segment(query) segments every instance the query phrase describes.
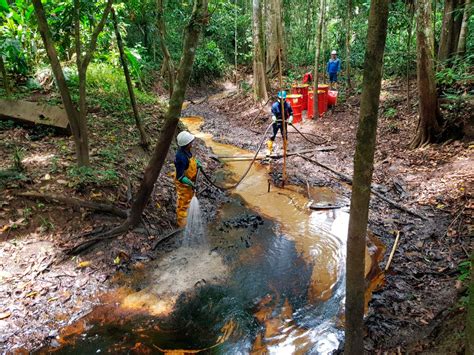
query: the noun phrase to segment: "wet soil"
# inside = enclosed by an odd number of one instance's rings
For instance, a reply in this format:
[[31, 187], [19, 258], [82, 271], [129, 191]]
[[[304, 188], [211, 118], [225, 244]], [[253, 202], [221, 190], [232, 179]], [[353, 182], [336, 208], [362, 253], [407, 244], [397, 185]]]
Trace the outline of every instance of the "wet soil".
[[[458, 265], [472, 254], [471, 240], [473, 211], [472, 186], [474, 179], [472, 168], [474, 158], [469, 138], [414, 150], [409, 149], [408, 145], [416, 129], [416, 101], [412, 98], [409, 107], [398, 82], [386, 81], [383, 86], [375, 162], [374, 181], [386, 196], [427, 216], [430, 220], [426, 221], [396, 209], [373, 196], [370, 206], [369, 228], [388, 246], [382, 268], [386, 262], [398, 230], [401, 236], [390, 268], [385, 274], [385, 286], [373, 294], [366, 320], [366, 349], [370, 351], [395, 351], [420, 350], [433, 348], [433, 337], [440, 333], [439, 328], [452, 314], [465, 313], [463, 305], [457, 302], [466, 289], [457, 280], [459, 273]], [[255, 104], [250, 96], [232, 89], [214, 99], [188, 106], [184, 115], [204, 117], [203, 131], [212, 133], [216, 141], [255, 151], [262, 135], [270, 121], [270, 104], [263, 108]], [[355, 96], [331, 110], [320, 120], [306, 122], [297, 126], [301, 131], [313, 134], [312, 138], [324, 144], [337, 146], [336, 151], [316, 152], [311, 157], [347, 175], [352, 175], [352, 163], [358, 118], [359, 98]], [[290, 157], [287, 164], [288, 183], [304, 186], [329, 186], [350, 200], [350, 187], [328, 172], [298, 157]], [[290, 131], [288, 151], [310, 150], [314, 146]], [[277, 185], [282, 179], [282, 159], [269, 162], [271, 169], [270, 175]], [[464, 322], [459, 331], [458, 350], [463, 348]], [[281, 136], [275, 141], [281, 151]]]
[[[123, 116], [93, 110], [89, 115], [90, 145], [92, 170], [81, 173], [76, 170], [72, 139], [60, 132], [38, 126], [31, 126], [2, 121], [0, 132], [0, 191], [1, 195], [0, 204], [0, 353], [35, 349], [56, 338], [60, 329], [89, 313], [101, 301], [99, 295], [118, 286], [112, 281], [117, 272], [130, 272], [134, 265], [145, 263], [176, 247], [174, 239], [160, 244], [161, 238], [176, 228], [174, 179], [173, 172], [174, 146], [170, 151], [160, 177], [144, 214], [143, 223], [138, 228], [114, 239], [99, 244], [77, 257], [66, 256], [64, 250], [87, 238], [87, 232], [112, 228], [124, 220], [116, 216], [39, 199], [29, 199], [16, 195], [23, 192], [32, 191], [110, 204], [125, 210], [130, 207], [131, 197], [138, 187], [149, 156], [138, 144], [139, 138], [131, 120], [123, 122]], [[163, 122], [163, 109], [159, 104], [140, 107], [150, 139], [155, 142]], [[208, 189], [202, 193], [201, 204], [207, 220], [213, 218], [220, 203], [226, 200], [226, 196], [214, 189]], [[209, 172], [221, 165], [209, 158], [210, 152], [198, 139], [194, 149]], [[33, 98], [47, 100], [50, 96], [43, 94]], [[21, 167], [21, 171], [15, 169], [15, 155]]]

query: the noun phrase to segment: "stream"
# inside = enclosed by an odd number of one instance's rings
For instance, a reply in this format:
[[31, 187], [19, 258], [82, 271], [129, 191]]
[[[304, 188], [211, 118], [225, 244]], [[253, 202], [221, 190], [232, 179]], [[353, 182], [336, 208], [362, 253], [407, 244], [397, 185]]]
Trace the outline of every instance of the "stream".
[[[221, 207], [218, 218], [207, 226], [205, 235], [207, 240], [202, 247], [191, 247], [185, 243], [133, 272], [126, 285], [109, 297], [109, 302], [96, 308], [91, 314], [73, 324], [58, 341], [55, 348], [43, 349], [40, 353], [90, 354], [103, 352], [112, 353], [158, 353], [181, 354], [207, 353], [228, 354], [264, 353], [277, 354], [328, 354], [339, 347], [343, 338], [342, 318], [345, 293], [345, 260], [346, 238], [349, 216], [347, 208], [315, 211], [308, 208], [311, 203], [344, 204], [342, 200], [329, 189], [312, 187], [308, 189], [290, 185], [283, 189], [275, 186], [268, 191], [268, 167], [256, 162], [245, 180], [232, 192], [231, 199]], [[202, 139], [216, 155], [235, 156], [249, 156], [252, 152], [214, 141], [211, 135], [199, 131], [204, 119], [198, 117], [186, 117], [181, 120], [193, 134]], [[250, 161], [232, 161], [226, 163], [222, 174], [229, 185], [237, 181], [247, 168]], [[366, 252], [366, 276], [371, 266], [371, 259]]]

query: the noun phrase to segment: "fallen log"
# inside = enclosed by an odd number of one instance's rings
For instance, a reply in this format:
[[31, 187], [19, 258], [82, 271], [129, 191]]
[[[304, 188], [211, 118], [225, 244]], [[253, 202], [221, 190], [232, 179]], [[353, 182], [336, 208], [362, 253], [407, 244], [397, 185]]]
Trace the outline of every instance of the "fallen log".
[[125, 218], [128, 216], [127, 212], [119, 208], [109, 204], [104, 203], [100, 203], [78, 199], [77, 198], [61, 196], [53, 194], [44, 194], [36, 192], [31, 191], [27, 192], [17, 193], [16, 196], [24, 197], [34, 199], [41, 199], [46, 201], [57, 202], [73, 206], [79, 208], [81, 207], [97, 211], [113, 214], [120, 217]]
[[0, 99], [0, 117], [10, 118], [31, 123], [57, 127], [67, 131], [69, 123], [65, 110], [59, 107], [39, 103], [20, 100], [16, 100]]
[[[429, 220], [427, 217], [404, 206], [386, 197], [382, 193], [378, 192], [372, 185], [371, 189], [371, 193], [393, 206], [403, 211], [425, 220]], [[312, 163], [330, 171], [339, 177], [340, 179], [349, 184], [352, 185], [352, 178], [345, 174], [341, 173], [326, 165], [308, 157], [306, 157], [300, 154], [296, 155]]]

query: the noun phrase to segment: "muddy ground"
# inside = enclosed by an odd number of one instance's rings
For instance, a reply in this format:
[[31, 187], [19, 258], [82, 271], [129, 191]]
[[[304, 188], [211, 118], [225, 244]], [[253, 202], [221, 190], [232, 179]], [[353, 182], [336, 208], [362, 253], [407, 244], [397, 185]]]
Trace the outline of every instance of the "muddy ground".
[[[0, 353], [21, 349], [31, 350], [54, 341], [60, 329], [88, 313], [100, 302], [99, 295], [117, 286], [113, 277], [177, 248], [179, 238], [160, 243], [161, 238], [175, 228], [175, 194], [172, 174], [173, 146], [145, 214], [143, 225], [125, 235], [95, 246], [79, 256], [69, 256], [63, 251], [88, 237], [86, 232], [110, 228], [122, 222], [120, 217], [47, 201], [18, 197], [19, 192], [33, 191], [109, 203], [125, 210], [130, 207], [131, 194], [137, 189], [149, 155], [138, 146], [138, 137], [131, 120], [124, 122], [121, 116], [91, 108], [91, 158], [95, 170], [81, 174], [74, 170], [74, 152], [71, 140], [61, 133], [17, 124], [1, 124], [0, 170], [13, 173], [2, 178], [0, 211]], [[438, 335], [443, 339], [452, 336], [442, 325], [448, 317], [461, 320], [465, 315], [463, 305], [456, 302], [466, 289], [457, 281], [459, 264], [472, 250], [466, 227], [472, 219], [472, 197], [467, 182], [472, 179], [472, 153], [468, 141], [454, 141], [449, 144], [412, 151], [405, 146], [415, 129], [415, 101], [407, 110], [400, 92], [385, 83], [374, 178], [390, 198], [429, 217], [427, 222], [393, 208], [376, 198], [371, 201], [370, 228], [387, 244], [387, 254], [393, 243], [395, 231], [401, 231], [401, 241], [389, 271], [384, 288], [374, 294], [368, 316], [366, 345], [368, 350], [411, 350], [436, 349], [440, 342], [430, 343]], [[256, 106], [248, 95], [236, 93], [230, 85], [212, 89], [226, 91], [222, 96], [200, 100], [202, 91], [188, 93], [193, 101], [184, 114], [205, 116], [204, 130], [213, 133], [218, 140], [254, 151], [269, 120], [268, 108]], [[315, 152], [312, 157], [346, 174], [351, 174], [359, 102], [355, 98], [339, 106], [321, 120], [298, 126], [302, 131], [313, 134], [310, 139], [325, 146], [335, 146], [335, 151]], [[294, 184], [333, 187], [349, 202], [350, 188], [330, 173], [298, 157], [288, 160], [288, 180]], [[141, 107], [149, 136], [156, 139], [162, 123], [163, 105]], [[226, 195], [207, 189], [200, 198], [207, 221], [211, 220]], [[211, 152], [198, 141], [196, 152], [210, 174], [221, 164], [211, 158]], [[314, 146], [295, 133], [290, 133], [289, 151], [309, 150]], [[281, 160], [272, 163], [274, 184], [281, 184]], [[462, 341], [441, 345], [448, 349], [461, 350]], [[464, 322], [452, 322], [462, 334]], [[22, 170], [13, 169], [19, 160]]]
[[[100, 302], [99, 295], [118, 286], [110, 280], [118, 273], [128, 273], [135, 264], [142, 264], [176, 248], [180, 241], [172, 239], [162, 243], [161, 238], [176, 228], [174, 174], [173, 162], [175, 146], [170, 150], [163, 170], [144, 215], [143, 224], [136, 229], [114, 239], [96, 245], [78, 256], [67, 255], [66, 250], [90, 237], [89, 232], [112, 229], [123, 221], [122, 217], [41, 199], [20, 197], [19, 193], [32, 192], [70, 197], [110, 204], [125, 210], [130, 207], [132, 194], [137, 190], [150, 154], [140, 147], [136, 130], [131, 121], [124, 121], [121, 113], [110, 113], [91, 107], [90, 121], [90, 145], [92, 170], [80, 172], [75, 169], [75, 157], [72, 139], [62, 132], [39, 126], [34, 127], [11, 121], [0, 121], [0, 177], [0, 226], [0, 353], [7, 353], [21, 349], [30, 351], [54, 340], [62, 328], [87, 314]], [[163, 122], [164, 104], [140, 107], [149, 137], [155, 142]], [[220, 202], [227, 197], [214, 190], [203, 191], [201, 201], [208, 220], [213, 217]], [[195, 149], [209, 172], [221, 164], [211, 159], [209, 150], [198, 140]], [[54, 93], [36, 93], [31, 100], [48, 100]]]
[[[385, 196], [427, 217], [427, 221], [395, 208], [376, 197], [372, 197], [369, 218], [370, 229], [388, 246], [381, 267], [385, 266], [397, 233], [400, 232], [400, 241], [389, 270], [385, 274], [385, 285], [373, 295], [366, 321], [366, 332], [365, 346], [368, 351], [405, 351], [449, 353], [463, 353], [466, 304], [459, 300], [466, 294], [466, 287], [459, 280], [459, 264], [472, 254], [472, 217], [474, 204], [472, 199], [473, 163], [472, 141], [469, 137], [415, 150], [408, 147], [417, 125], [417, 103], [413, 94], [408, 105], [403, 91], [397, 82], [386, 81], [383, 85], [375, 161], [374, 182]], [[249, 95], [227, 88], [227, 93], [193, 104], [185, 111], [185, 115], [196, 115], [205, 117], [204, 131], [212, 133], [217, 141], [255, 151], [270, 120], [270, 103], [265, 106], [255, 105]], [[320, 146], [336, 146], [335, 150], [306, 155], [348, 175], [352, 175], [352, 163], [358, 119], [359, 97], [352, 97], [326, 113], [322, 119], [297, 125], [298, 129], [309, 134], [308, 138]], [[287, 170], [288, 182], [294, 184], [332, 187], [349, 201], [351, 188], [335, 175], [297, 156], [288, 158]], [[315, 147], [290, 128], [288, 152], [293, 152], [311, 149]], [[271, 161], [274, 184], [282, 184], [282, 160]], [[469, 115], [473, 107], [465, 107], [461, 112], [447, 114]], [[280, 135], [275, 142], [281, 153], [282, 143]]]

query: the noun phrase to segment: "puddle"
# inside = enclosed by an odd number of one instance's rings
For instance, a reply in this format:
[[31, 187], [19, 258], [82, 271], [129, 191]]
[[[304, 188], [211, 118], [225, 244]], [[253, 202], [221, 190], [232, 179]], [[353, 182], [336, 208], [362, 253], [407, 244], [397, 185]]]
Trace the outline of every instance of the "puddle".
[[[312, 202], [336, 204], [341, 202], [330, 189], [310, 188], [309, 193], [314, 201], [307, 198], [308, 190], [289, 185], [284, 189], [272, 186], [268, 193], [268, 167], [256, 163], [245, 180], [233, 192], [233, 199], [223, 206], [217, 219], [207, 226], [207, 248], [181, 247], [167, 254], [159, 260], [148, 263], [141, 270], [134, 272], [125, 285], [102, 306], [94, 310], [91, 315], [63, 331], [56, 348], [45, 349], [39, 352], [76, 353], [80, 354], [104, 352], [115, 353], [163, 353], [178, 354], [213, 353], [327, 354], [339, 347], [343, 334], [340, 322], [344, 299], [346, 237], [349, 215], [346, 209], [338, 209], [313, 211], [308, 207]], [[248, 156], [251, 152], [213, 141], [211, 135], [199, 132], [203, 119], [196, 117], [182, 118], [189, 130], [203, 140], [217, 155]], [[233, 184], [248, 167], [249, 161], [232, 161], [226, 163], [225, 170], [233, 176], [224, 183]], [[371, 267], [371, 259], [367, 253], [366, 276]]]

